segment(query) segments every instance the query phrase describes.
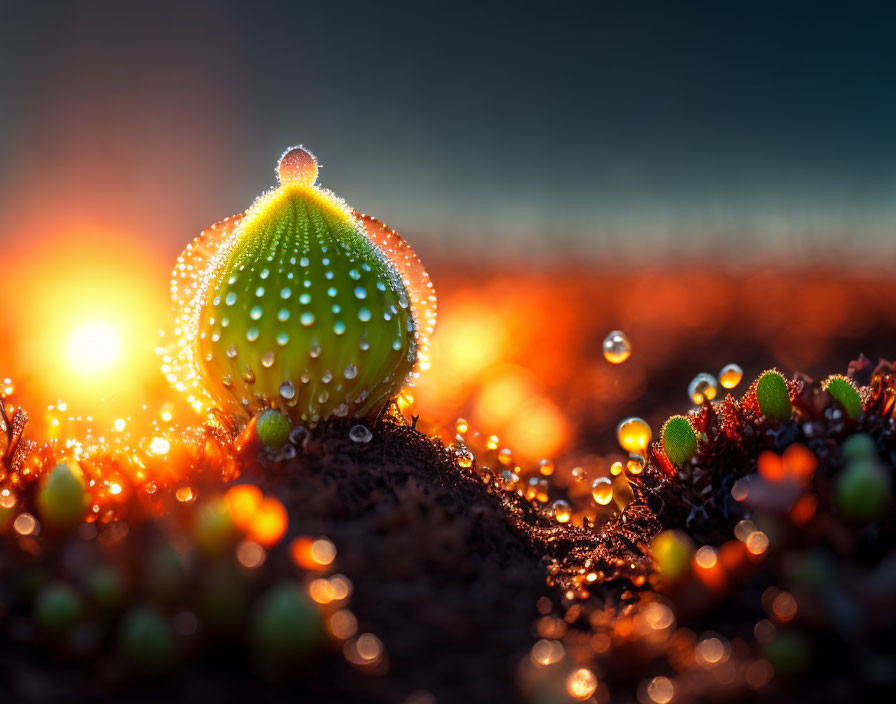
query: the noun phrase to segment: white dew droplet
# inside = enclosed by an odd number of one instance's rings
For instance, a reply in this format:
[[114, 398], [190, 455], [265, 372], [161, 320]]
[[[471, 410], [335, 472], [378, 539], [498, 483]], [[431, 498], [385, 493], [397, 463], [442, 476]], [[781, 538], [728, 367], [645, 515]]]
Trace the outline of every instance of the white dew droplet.
[[719, 388], [718, 381], [711, 375], [707, 373], [698, 373], [690, 383], [688, 389], [688, 394], [694, 404], [701, 405], [706, 401], [711, 401], [717, 396]]
[[278, 390], [281, 397], [285, 399], [289, 400], [295, 397], [296, 391], [291, 381], [285, 381], [281, 383]]
[[619, 330], [614, 330], [607, 335], [603, 342], [603, 353], [606, 360], [613, 364], [620, 364], [627, 360], [631, 354], [631, 345], [628, 338], [625, 333]]
[[352, 441], [358, 443], [369, 443], [372, 439], [373, 436], [369, 429], [363, 425], [359, 424], [354, 426], [350, 429], [349, 436]]
[[743, 377], [743, 370], [738, 364], [731, 363], [722, 368], [719, 374], [719, 381], [722, 387], [729, 389], [736, 387], [741, 381]]

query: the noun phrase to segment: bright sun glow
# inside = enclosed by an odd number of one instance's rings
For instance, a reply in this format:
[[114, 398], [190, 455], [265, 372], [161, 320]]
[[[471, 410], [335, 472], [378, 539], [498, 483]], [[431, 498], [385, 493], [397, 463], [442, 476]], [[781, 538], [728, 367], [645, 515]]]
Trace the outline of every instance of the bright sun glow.
[[71, 368], [80, 374], [91, 375], [107, 371], [118, 363], [121, 355], [121, 338], [117, 330], [111, 325], [102, 321], [91, 321], [82, 324], [75, 328], [69, 336], [67, 343], [67, 359]]
[[[31, 408], [55, 406], [62, 399], [69, 407], [68, 415], [91, 417], [90, 423], [97, 429], [111, 429], [115, 420], [138, 414], [143, 404], [168, 400], [169, 387], [160, 371], [155, 349], [159, 342], [158, 330], [168, 323], [168, 262], [154, 260], [153, 253], [138, 244], [136, 235], [130, 232], [106, 232], [97, 227], [60, 226], [56, 232], [22, 245], [8, 274], [8, 289], [18, 301], [15, 317], [6, 322], [0, 309], [0, 329], [18, 341], [16, 345], [0, 345], [0, 377], [11, 376], [23, 390], [27, 389]], [[49, 410], [45, 413], [33, 412], [30, 427], [33, 436], [39, 436], [43, 427], [53, 426], [54, 416]], [[127, 430], [136, 430], [128, 421]]]

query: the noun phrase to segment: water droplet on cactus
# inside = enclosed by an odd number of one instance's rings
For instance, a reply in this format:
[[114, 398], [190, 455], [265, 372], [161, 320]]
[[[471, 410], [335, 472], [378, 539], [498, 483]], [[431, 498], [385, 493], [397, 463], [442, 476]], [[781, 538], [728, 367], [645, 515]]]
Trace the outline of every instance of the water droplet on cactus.
[[631, 453], [625, 467], [631, 475], [637, 475], [642, 472], [646, 464], [646, 458], [642, 455], [635, 453]]
[[612, 500], [613, 495], [612, 486], [612, 481], [606, 477], [602, 477], [595, 479], [592, 485], [592, 496], [596, 503], [603, 506], [608, 505]]
[[564, 500], [560, 499], [555, 501], [552, 507], [553, 516], [559, 523], [568, 523], [571, 517], [571, 509], [569, 504]]
[[688, 389], [688, 394], [692, 402], [697, 405], [701, 405], [706, 401], [712, 401], [718, 395], [719, 387], [719, 382], [711, 375], [707, 373], [698, 373], [690, 383]]
[[607, 335], [603, 342], [603, 353], [606, 360], [613, 364], [619, 364], [624, 362], [631, 356], [631, 345], [628, 338], [625, 333], [619, 330], [614, 330]]
[[290, 183], [300, 185], [310, 186], [315, 182], [318, 172], [318, 165], [315, 157], [308, 151], [299, 145], [286, 150], [279, 160], [277, 171], [278, 178], [282, 184]]
[[643, 419], [636, 417], [629, 417], [620, 422], [617, 428], [617, 439], [621, 447], [626, 451], [630, 453], [637, 453], [645, 451], [652, 437], [652, 431], [649, 425]]
[[731, 389], [736, 387], [741, 381], [743, 377], [743, 371], [741, 367], [733, 363], [731, 363], [722, 368], [719, 374], [719, 383], [726, 389]]

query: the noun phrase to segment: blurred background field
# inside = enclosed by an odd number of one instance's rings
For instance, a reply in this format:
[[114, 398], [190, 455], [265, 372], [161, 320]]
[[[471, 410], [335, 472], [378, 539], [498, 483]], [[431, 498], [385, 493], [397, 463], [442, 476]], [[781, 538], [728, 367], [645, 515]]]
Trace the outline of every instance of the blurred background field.
[[[318, 155], [324, 167], [320, 180], [358, 209], [384, 219], [409, 239], [431, 271], [441, 301], [433, 369], [415, 392], [417, 409], [449, 426], [460, 413], [484, 432], [497, 434], [527, 460], [610, 447], [615, 421], [633, 412], [655, 423], [688, 403], [686, 387], [693, 374], [736, 362], [751, 376], [770, 365], [817, 374], [842, 371], [856, 354], [892, 356], [896, 337], [892, 276], [896, 226], [896, 98], [889, 88], [894, 13], [888, 3], [770, 2], [739, 3], [663, 2], [382, 4], [361, 3], [163, 2], [148, 3], [4, 3], [0, 32], [0, 267], [5, 300], [0, 308], [0, 377], [14, 377], [24, 401], [35, 410], [65, 398], [72, 414], [93, 414], [99, 424], [170, 398], [153, 352], [157, 330], [167, 324], [167, 275], [178, 252], [202, 227], [248, 206], [253, 196], [273, 184], [274, 160], [287, 145], [301, 141]], [[629, 363], [611, 368], [599, 351], [606, 332], [625, 329], [635, 349]]]

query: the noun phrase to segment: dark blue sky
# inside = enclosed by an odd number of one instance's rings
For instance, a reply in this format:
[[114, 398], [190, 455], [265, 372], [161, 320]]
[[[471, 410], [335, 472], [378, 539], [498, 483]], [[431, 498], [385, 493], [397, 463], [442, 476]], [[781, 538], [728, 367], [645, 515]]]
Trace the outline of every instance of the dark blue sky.
[[160, 242], [173, 252], [199, 227], [247, 205], [252, 196], [272, 183], [272, 166], [283, 147], [301, 141], [323, 162], [322, 181], [353, 204], [441, 247], [457, 238], [480, 248], [492, 242], [531, 242], [537, 251], [564, 242], [593, 254], [631, 243], [672, 248], [793, 245], [809, 251], [834, 249], [849, 236], [896, 241], [896, 13], [891, 2], [782, 1], [507, 3], [100, 2], [10, 3], [3, 0], [0, 35], [0, 200], [6, 212], [4, 240], [20, 193], [30, 193], [44, 180], [78, 184], [78, 196], [65, 206], [119, 219], [161, 217]]

